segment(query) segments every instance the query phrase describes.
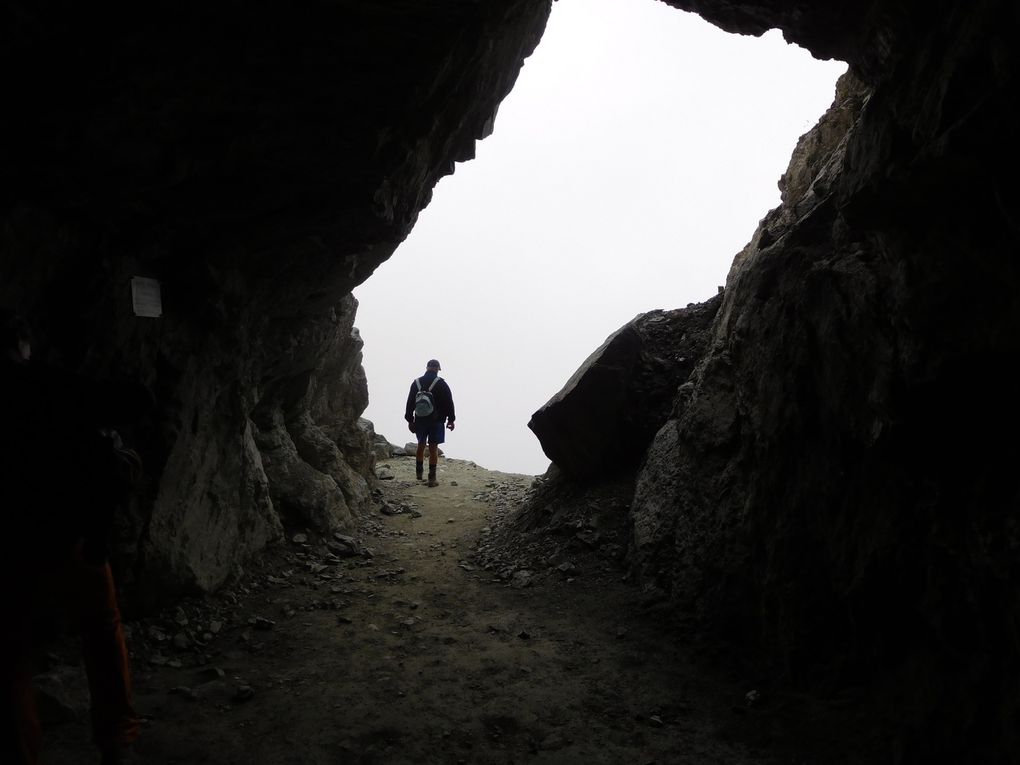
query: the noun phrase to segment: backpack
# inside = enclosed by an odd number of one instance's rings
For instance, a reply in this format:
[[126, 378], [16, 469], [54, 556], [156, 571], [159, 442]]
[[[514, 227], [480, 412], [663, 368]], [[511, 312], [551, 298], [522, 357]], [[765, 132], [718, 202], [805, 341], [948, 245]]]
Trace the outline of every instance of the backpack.
[[422, 388], [421, 379], [415, 380], [418, 390], [415, 397], [414, 413], [416, 420], [422, 421], [430, 419], [435, 415], [435, 399], [432, 390], [440, 379], [437, 375], [427, 390]]

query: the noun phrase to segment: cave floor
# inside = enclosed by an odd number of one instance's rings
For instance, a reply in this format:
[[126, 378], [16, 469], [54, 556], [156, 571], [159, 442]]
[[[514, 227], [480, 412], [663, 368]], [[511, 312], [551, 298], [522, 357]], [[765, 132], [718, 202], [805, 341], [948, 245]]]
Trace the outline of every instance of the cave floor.
[[[533, 477], [490, 472], [467, 461], [442, 459], [439, 488], [428, 488], [414, 480], [412, 459], [389, 460], [393, 478], [383, 482], [383, 499], [396, 514], [365, 518], [356, 536], [372, 557], [323, 558], [326, 549], [289, 540], [250, 568], [231, 590], [201, 602], [188, 602], [163, 617], [128, 624], [138, 711], [146, 721], [136, 749], [144, 763], [332, 763], [358, 765], [400, 763], [711, 764], [837, 762], [840, 756], [816, 758], [823, 741], [810, 741], [810, 757], [787, 735], [797, 704], [749, 704], [746, 695], [755, 685], [715, 662], [713, 668], [675, 640], [675, 626], [642, 606], [640, 591], [609, 561], [582, 557], [569, 572], [550, 568], [545, 576], [502, 578], [473, 562], [472, 554], [493, 519], [493, 500], [513, 501]], [[83, 713], [75, 719], [47, 725], [45, 761], [51, 765], [96, 763]]]

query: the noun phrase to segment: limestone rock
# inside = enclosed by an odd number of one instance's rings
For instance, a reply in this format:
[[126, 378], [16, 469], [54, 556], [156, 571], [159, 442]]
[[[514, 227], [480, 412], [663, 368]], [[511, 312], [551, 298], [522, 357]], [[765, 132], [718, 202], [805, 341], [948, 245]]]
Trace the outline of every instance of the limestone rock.
[[540, 440], [544, 452], [563, 472], [575, 478], [602, 476], [631, 468], [640, 460], [655, 434], [671, 413], [678, 386], [685, 381], [704, 352], [709, 336], [708, 331], [722, 299], [717, 296], [704, 303], [672, 311], [653, 311], [640, 315], [612, 335], [584, 363], [559, 393], [533, 415], [528, 425]]
[[685, 407], [661, 428], [643, 462], [632, 506], [634, 533], [630, 557], [643, 580], [668, 590], [675, 605], [708, 631], [763, 648], [782, 674], [806, 685], [874, 680], [877, 694], [914, 722], [896, 734], [909, 762], [1018, 758], [1016, 737], [973, 749], [959, 742], [983, 739], [980, 731], [1012, 727], [1016, 694], [998, 691], [1000, 667], [1020, 665], [1017, 623], [1017, 556], [1015, 466], [1020, 446], [999, 437], [1020, 426], [1020, 407], [1011, 387], [1010, 361], [1020, 352], [1020, 272], [1014, 267], [1020, 205], [1013, 189], [1016, 163], [1000, 163], [1001, 147], [1012, 146], [1019, 60], [1009, 34], [975, 7], [965, 21], [932, 13], [914, 21], [927, 31], [895, 51], [902, 64], [886, 71], [857, 70], [865, 85], [845, 82], [819, 131], [801, 144], [817, 157], [794, 156], [781, 209], [770, 212], [730, 273], [707, 354], [692, 378]]
[[352, 522], [350, 512], [342, 493], [333, 478], [317, 470], [301, 458], [280, 410], [273, 410], [265, 417], [256, 437], [270, 481], [275, 505], [292, 519], [321, 531], [328, 531], [349, 527]]
[[[249, 7], [240, 35], [236, 10], [185, 1], [172, 15], [135, 14], [128, 34], [105, 14], [79, 6], [59, 9], [16, 0], [5, 9], [7, 70], [22, 72], [7, 93], [7, 109], [24, 117], [3, 126], [4, 201], [0, 207], [0, 301], [29, 315], [46, 359], [87, 375], [136, 378], [152, 391], [158, 410], [134, 434], [145, 457], [146, 487], [119, 522], [116, 550], [127, 596], [147, 603], [170, 594], [218, 588], [246, 557], [280, 535], [280, 513], [332, 528], [369, 509], [375, 458], [371, 435], [357, 425], [368, 400], [351, 292], [403, 241], [438, 180], [474, 154], [475, 141], [491, 133], [497, 108], [540, 36], [550, 9], [544, 0], [377, 9], [367, 15], [349, 4], [325, 5], [294, 13]], [[157, 278], [163, 288], [161, 319], [134, 317], [128, 286], [135, 275]], [[81, 40], [105, 56], [79, 56]], [[99, 61], [132, 61], [126, 69]]]

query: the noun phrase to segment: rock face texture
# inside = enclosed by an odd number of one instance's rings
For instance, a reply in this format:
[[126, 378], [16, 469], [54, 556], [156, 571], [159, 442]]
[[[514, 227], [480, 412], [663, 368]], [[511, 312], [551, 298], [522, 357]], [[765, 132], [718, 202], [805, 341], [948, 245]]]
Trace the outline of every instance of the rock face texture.
[[[801, 144], [788, 177], [784, 206], [766, 218], [730, 274], [711, 349], [695, 375], [694, 393], [682, 416], [666, 424], [650, 447], [633, 502], [635, 566], [670, 591], [682, 607], [728, 634], [754, 635], [788, 676], [805, 683], [842, 683], [867, 677], [898, 701], [899, 714], [909, 719], [897, 743], [908, 762], [945, 757], [961, 762], [1020, 757], [1018, 693], [999, 682], [1020, 670], [1018, 575], [1020, 499], [1009, 467], [1018, 458], [1017, 444], [999, 437], [1020, 425], [1020, 408], [1006, 369], [1020, 347], [1020, 276], [1014, 162], [1003, 162], [1018, 98], [1017, 57], [1009, 48], [1001, 18], [1018, 19], [1015, 6], [987, 4], [940, 15], [926, 14], [926, 30], [915, 28], [882, 73], [869, 77], [863, 98], [859, 86], [844, 82], [836, 109]], [[848, 128], [835, 146], [822, 137], [832, 119]], [[831, 144], [828, 159], [810, 160], [814, 144]]]
[[584, 363], [559, 393], [532, 416], [529, 426], [539, 439], [546, 456], [573, 479], [594, 479], [633, 469], [642, 458], [653, 436], [670, 415], [676, 390], [686, 381], [707, 346], [710, 328], [722, 298], [718, 296], [707, 303], [670, 311], [656, 310], [638, 316], [611, 336]]
[[648, 445], [631, 505], [631, 564], [647, 585], [661, 588], [701, 628], [761, 650], [781, 677], [816, 690], [865, 685], [890, 725], [889, 761], [1002, 762], [1020, 760], [1020, 694], [1011, 680], [1020, 673], [1020, 497], [1012, 473], [1020, 451], [1012, 437], [1020, 418], [1009, 362], [1020, 350], [1020, 220], [1013, 148], [1020, 64], [1012, 42], [1020, 20], [1017, 6], [1001, 2], [920, 7], [907, 3], [855, 2], [834, 7], [781, 2], [735, 3], [670, 3], [694, 10], [728, 29], [752, 33], [774, 24], [818, 54], [839, 54], [852, 63], [831, 110], [801, 141], [781, 185], [784, 205], [768, 214], [732, 267], [708, 349], [671, 417]]
[[[1020, 6], [1011, 0], [843, 0], [669, 0], [731, 31], [755, 35], [774, 27], [820, 56], [839, 56], [852, 67], [833, 108], [799, 146], [783, 183], [783, 206], [768, 214], [733, 265], [704, 353], [658, 430], [644, 446], [631, 512], [630, 561], [645, 582], [663, 590], [704, 628], [757, 647], [787, 681], [811, 687], [867, 686], [888, 716], [890, 762], [1020, 762], [1020, 569], [1020, 496], [1014, 479], [1020, 411], [1011, 363], [1020, 353], [1020, 197], [1016, 189]], [[544, 29], [549, 0], [308, 4], [299, 8], [182, 2], [119, 16], [89, 4], [13, 1], [0, 10], [0, 72], [4, 72], [5, 118], [0, 125], [0, 301], [33, 319], [41, 356], [89, 375], [140, 378], [154, 394], [159, 410], [130, 435], [144, 454], [149, 484], [121, 538], [131, 587], [142, 594], [213, 588], [287, 525], [343, 528], [371, 492], [373, 435], [357, 422], [367, 396], [350, 293], [405, 237], [436, 183], [492, 129], [496, 109]], [[133, 317], [128, 286], [133, 275], [155, 278], [163, 285], [163, 318]]]
[[[369, 276], [407, 234], [439, 178], [473, 155], [475, 141], [491, 132], [497, 108], [544, 29], [549, 1], [432, 4], [341, 2], [282, 9], [266, 4], [159, 3], [127, 12], [52, 2], [11, 2], [0, 11], [0, 57], [6, 113], [0, 125], [0, 164], [5, 169], [0, 206], [0, 303], [28, 315], [36, 331], [36, 357], [94, 376], [140, 379], [155, 396], [158, 411], [128, 436], [146, 460], [147, 488], [117, 536], [126, 589], [143, 599], [216, 587], [287, 525], [343, 529], [368, 502], [374, 477], [373, 434], [357, 424], [368, 399], [350, 290]], [[160, 280], [163, 317], [134, 317], [129, 284], [136, 275]]]

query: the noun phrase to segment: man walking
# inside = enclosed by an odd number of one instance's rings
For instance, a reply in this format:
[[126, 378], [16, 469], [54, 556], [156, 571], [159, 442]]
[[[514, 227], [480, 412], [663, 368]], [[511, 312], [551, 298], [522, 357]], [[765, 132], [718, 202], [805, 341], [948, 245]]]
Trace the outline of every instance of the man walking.
[[416, 479], [423, 480], [424, 454], [427, 443], [429, 456], [428, 486], [433, 487], [439, 485], [436, 476], [439, 446], [445, 439], [444, 427], [454, 431], [455, 425], [455, 411], [451, 390], [446, 381], [437, 376], [441, 368], [438, 360], [432, 359], [427, 362], [426, 373], [412, 382], [405, 407], [405, 419], [409, 425], [409, 430], [416, 434], [418, 444], [416, 456]]

